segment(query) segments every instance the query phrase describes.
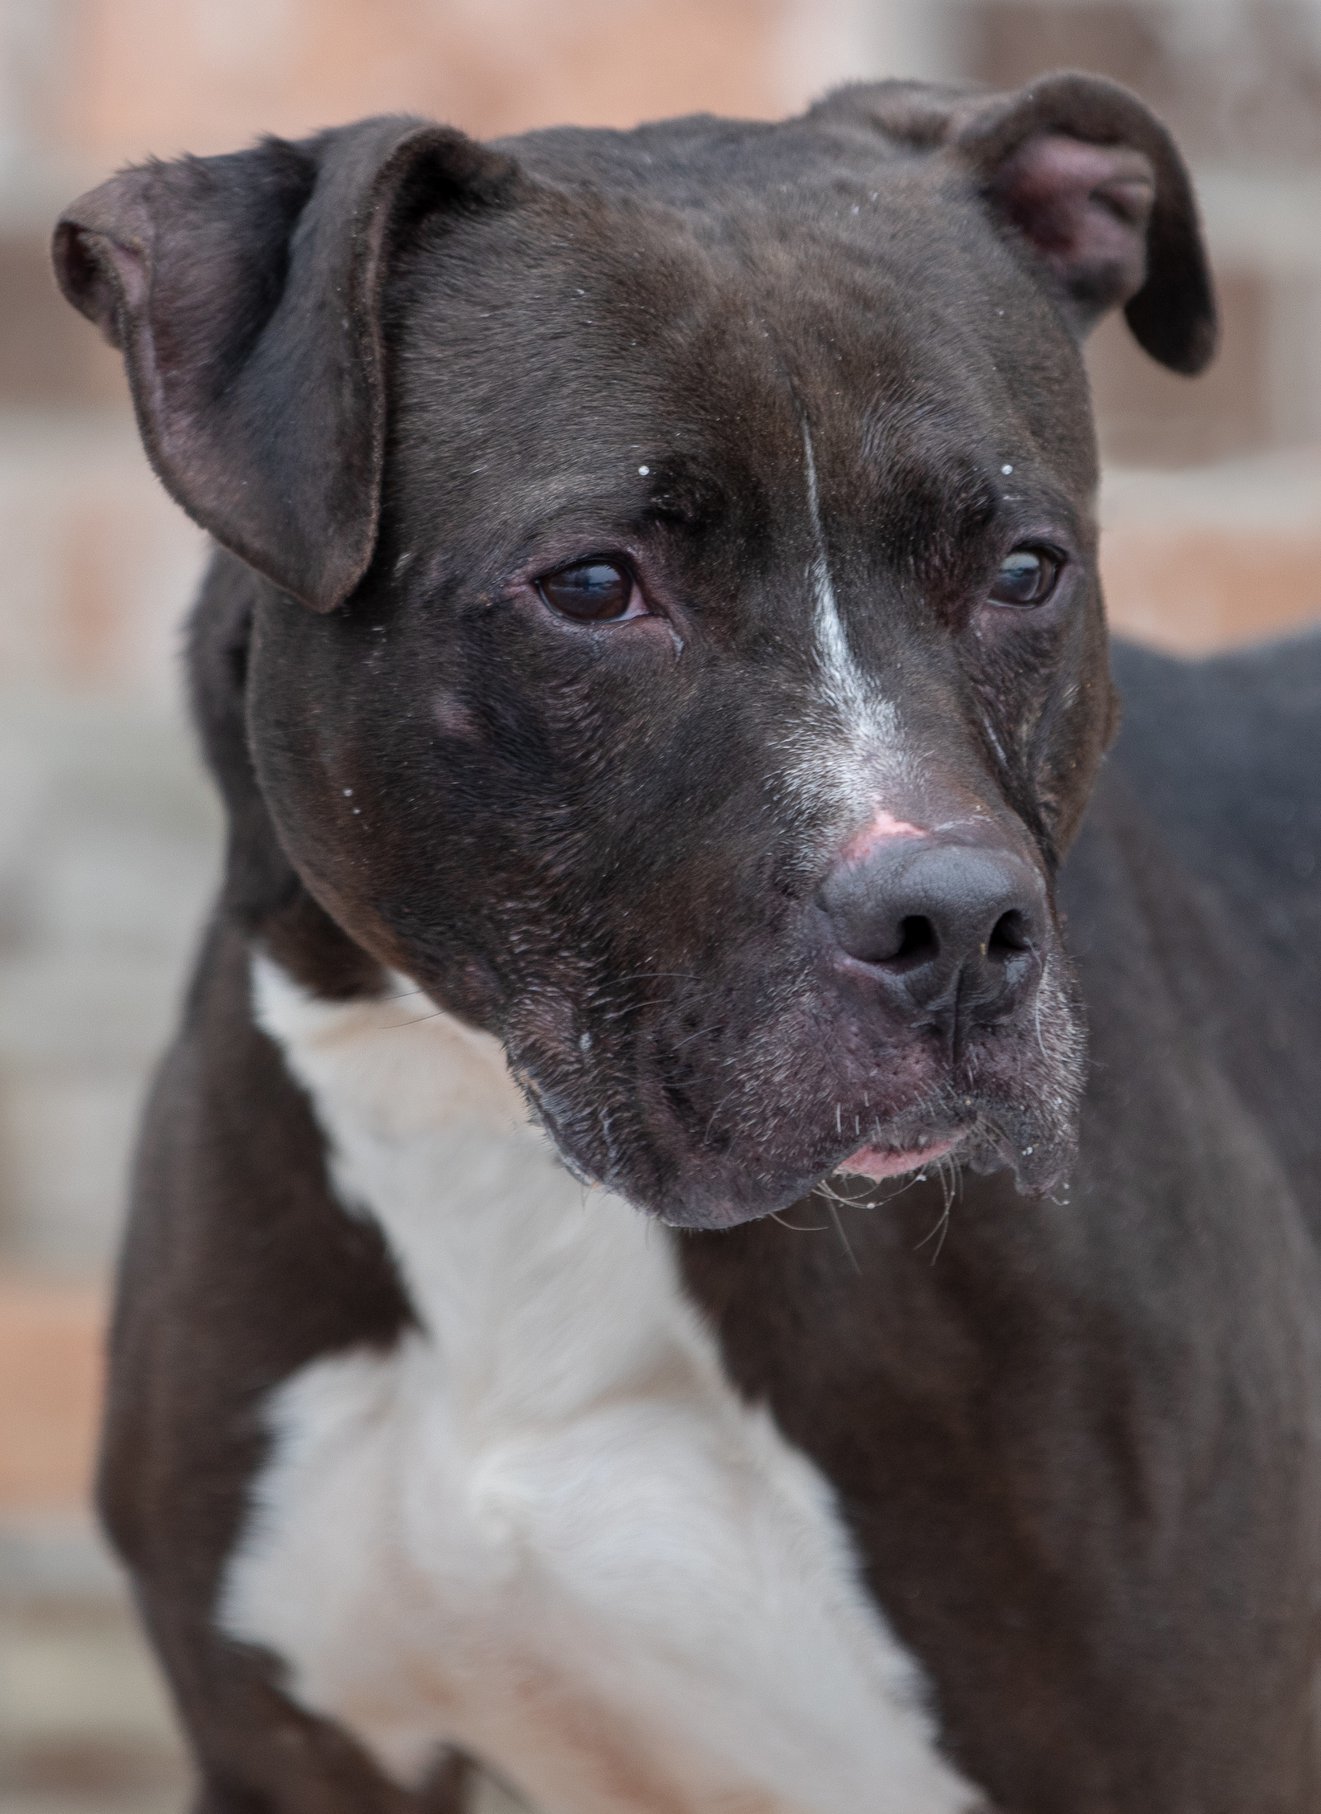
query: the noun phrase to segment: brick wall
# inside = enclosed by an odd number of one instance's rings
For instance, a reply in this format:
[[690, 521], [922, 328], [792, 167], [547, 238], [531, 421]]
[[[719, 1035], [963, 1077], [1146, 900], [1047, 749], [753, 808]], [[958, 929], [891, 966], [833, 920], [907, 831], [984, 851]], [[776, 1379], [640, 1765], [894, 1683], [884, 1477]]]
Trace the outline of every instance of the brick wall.
[[0, 25], [0, 60], [9, 78], [0, 94], [0, 283], [5, 318], [0, 343], [0, 537], [18, 553], [22, 578], [0, 598], [0, 675], [11, 682], [169, 696], [173, 626], [197, 555], [197, 538], [154, 486], [135, 444], [117, 359], [73, 312], [53, 298], [46, 247], [50, 225], [61, 204], [123, 162], [150, 154], [228, 150], [269, 129], [294, 134], [373, 110], [411, 110], [454, 121], [481, 136], [569, 117], [605, 123], [696, 107], [761, 114], [781, 106], [784, 8], [774, 0], [578, 0], [569, 5], [507, 0], [103, 0], [9, 0]]
[[[50, 220], [62, 202], [120, 162], [150, 152], [227, 149], [266, 127], [292, 133], [375, 108], [415, 108], [485, 134], [565, 117], [613, 123], [691, 107], [766, 114], [795, 105], [834, 77], [888, 67], [892, 57], [1002, 85], [1046, 67], [1081, 63], [1137, 85], [1171, 118], [1197, 167], [1225, 305], [1224, 350], [1213, 372], [1193, 385], [1155, 369], [1110, 325], [1097, 336], [1093, 363], [1105, 450], [1122, 466], [1238, 463], [1241, 526], [1250, 533], [1253, 494], [1273, 522], [1275, 467], [1265, 456], [1321, 444], [1321, 5], [1269, 0], [892, 0], [557, 0], [10, 0], [0, 19], [0, 223], [0, 527], [12, 574], [0, 601], [0, 676], [9, 681], [170, 697], [173, 624], [197, 554], [197, 538], [150, 481], [129, 425], [118, 362], [73, 312], [53, 301], [45, 247]], [[1138, 563], [1122, 550], [1127, 518], [1115, 504], [1111, 592], [1115, 616], [1188, 646], [1305, 616], [1321, 601], [1297, 580], [1309, 543], [1293, 531], [1288, 552], [1268, 553], [1255, 585], [1243, 592], [1239, 560], [1186, 572], [1169, 561], [1162, 602], [1141, 594]]]

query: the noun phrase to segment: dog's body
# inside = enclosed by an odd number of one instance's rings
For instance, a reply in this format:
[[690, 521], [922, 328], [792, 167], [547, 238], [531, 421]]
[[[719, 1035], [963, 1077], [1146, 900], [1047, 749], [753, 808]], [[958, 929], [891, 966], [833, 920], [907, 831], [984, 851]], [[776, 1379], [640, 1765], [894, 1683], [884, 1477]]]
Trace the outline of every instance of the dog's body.
[[[234, 826], [224, 895], [146, 1125], [115, 1335], [103, 1503], [197, 1749], [207, 1814], [389, 1814], [469, 1805], [471, 1758], [550, 1814], [956, 1814], [1307, 1814], [1321, 1801], [1321, 1129], [1320, 641], [1195, 667], [1125, 652], [1127, 724], [1061, 881], [1078, 984], [1070, 983], [1049, 894], [1093, 781], [1110, 718], [1089, 518], [1093, 456], [1072, 335], [1117, 301], [1156, 356], [1191, 369], [1206, 355], [1209, 310], [1186, 186], [1160, 129], [1118, 91], [1070, 77], [1016, 100], [901, 88], [849, 95], [782, 129], [700, 122], [641, 134], [540, 136], [499, 155], [387, 121], [350, 138], [135, 174], [73, 214], [60, 257], [66, 288], [128, 351], [148, 445], [169, 485], [226, 543], [199, 602], [191, 656], [198, 717]], [[914, 1178], [883, 1205], [842, 1208], [803, 1192], [832, 1169]], [[1067, 1164], [1077, 1118], [1081, 998], [1092, 1046], [1076, 1163]], [[978, 1163], [950, 1204], [936, 1158], [948, 1148]], [[1037, 585], [1052, 539], [1068, 545], [1059, 597]], [[226, 278], [196, 291], [181, 253]]]

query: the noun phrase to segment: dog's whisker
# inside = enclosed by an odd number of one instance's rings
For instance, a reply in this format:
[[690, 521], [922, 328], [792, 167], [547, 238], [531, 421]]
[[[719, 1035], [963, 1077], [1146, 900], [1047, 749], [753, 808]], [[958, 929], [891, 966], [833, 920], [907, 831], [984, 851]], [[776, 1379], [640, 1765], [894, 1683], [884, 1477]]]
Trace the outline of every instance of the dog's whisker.
[[851, 1196], [834, 1187], [845, 1185], [845, 1177], [833, 1172], [829, 1178], [821, 1180], [815, 1188], [816, 1192], [835, 1201], [848, 1208], [865, 1207], [872, 1182], [861, 1178], [853, 1180], [861, 1185], [861, 1195]]
[[739, 1093], [743, 1086], [743, 1080], [741, 1076], [739, 1082], [721, 1098], [709, 1117], [704, 1133], [704, 1140], [709, 1140], [710, 1134], [718, 1118], [725, 1108]]
[[[1048, 959], [1043, 965], [1041, 975], [1034, 995], [1033, 1008], [1034, 1029], [1037, 1046], [1044, 1062], [1049, 1063], [1049, 1056], [1047, 1052], [1042, 1031], [1042, 996], [1050, 968]], [[1028, 948], [1035, 956], [1035, 948], [1029, 944]]]
[[812, 1194], [821, 1196], [825, 1200], [840, 1200], [835, 1197], [830, 1181], [824, 1178], [814, 1188]]
[[946, 1202], [936, 1223], [925, 1237], [916, 1243], [914, 1251], [918, 1252], [935, 1238], [936, 1244], [931, 1257], [933, 1267], [940, 1255], [948, 1229], [950, 1220], [950, 1205]]
[[861, 1267], [843, 1225], [838, 1206], [839, 1200], [832, 1195], [827, 1197], [827, 1209], [842, 1247], [856, 1275], [861, 1276]]
[[800, 1226], [786, 1221], [781, 1213], [772, 1211], [768, 1217], [790, 1232], [803, 1233], [821, 1233], [827, 1231], [827, 1225], [823, 1224], [819, 1225]]
[[943, 1207], [941, 1216], [935, 1226], [923, 1240], [917, 1244], [916, 1252], [934, 1238], [936, 1242], [931, 1258], [931, 1265], [935, 1265], [946, 1241], [952, 1221], [952, 1209], [961, 1176], [961, 1169], [957, 1161], [950, 1156], [937, 1161], [937, 1172], [942, 1192]]
[[393, 1031], [422, 1024], [429, 1021], [445, 1017], [445, 1010], [434, 1007], [431, 1011], [402, 1020], [394, 1021], [369, 1030], [377, 1034], [387, 1031]]
[[905, 1194], [916, 1186], [928, 1181], [928, 1174], [924, 1168], [900, 1184], [896, 1188], [879, 1199], [879, 1207], [887, 1208]]
[[721, 1030], [718, 1022], [709, 1026], [701, 1028], [675, 1043], [671, 1050], [675, 1052], [695, 1040]]

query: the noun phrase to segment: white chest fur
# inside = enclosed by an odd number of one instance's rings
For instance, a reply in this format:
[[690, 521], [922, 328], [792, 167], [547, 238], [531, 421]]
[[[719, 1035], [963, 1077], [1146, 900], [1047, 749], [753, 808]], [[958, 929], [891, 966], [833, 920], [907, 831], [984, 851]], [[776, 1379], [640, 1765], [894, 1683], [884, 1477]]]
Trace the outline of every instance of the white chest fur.
[[388, 1236], [422, 1325], [391, 1351], [343, 1353], [308, 1366], [275, 1393], [267, 1411], [274, 1442], [218, 1611], [231, 1635], [268, 1647], [286, 1662], [292, 1692], [309, 1708], [344, 1722], [393, 1774], [408, 1779], [448, 1740], [488, 1762], [545, 1814], [957, 1814], [977, 1798], [938, 1753], [913, 1668], [858, 1585], [846, 1538], [824, 1479], [725, 1379], [714, 1344], [679, 1286], [670, 1237], [620, 1200], [576, 1185], [528, 1122], [495, 1042], [469, 1033], [417, 995], [384, 1003], [332, 1004], [310, 998], [262, 961], [253, 975], [258, 1014], [310, 1094], [331, 1148], [334, 1185], [347, 1209], [376, 1217]]

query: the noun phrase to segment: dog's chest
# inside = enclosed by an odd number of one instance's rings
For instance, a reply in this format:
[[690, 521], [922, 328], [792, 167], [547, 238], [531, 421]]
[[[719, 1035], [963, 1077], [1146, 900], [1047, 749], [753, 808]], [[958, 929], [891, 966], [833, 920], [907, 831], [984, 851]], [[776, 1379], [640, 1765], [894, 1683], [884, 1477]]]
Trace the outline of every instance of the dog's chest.
[[938, 1754], [913, 1668], [860, 1588], [830, 1492], [816, 1470], [727, 1384], [715, 1346], [680, 1289], [668, 1233], [606, 1193], [583, 1194], [528, 1126], [494, 1045], [465, 1033], [418, 998], [339, 1006], [308, 1000], [274, 970], [258, 967], [258, 1009], [313, 1099], [330, 1147], [332, 1179], [347, 1209], [379, 1219], [398, 1260], [420, 1322], [391, 1352], [343, 1352], [312, 1364], [280, 1387], [267, 1409], [273, 1444], [219, 1607], [227, 1631], [277, 1653], [300, 1702], [347, 1725], [393, 1775], [415, 1779], [447, 1741], [489, 1762], [547, 1814], [625, 1810], [934, 1814], [972, 1807], [975, 1797]]

